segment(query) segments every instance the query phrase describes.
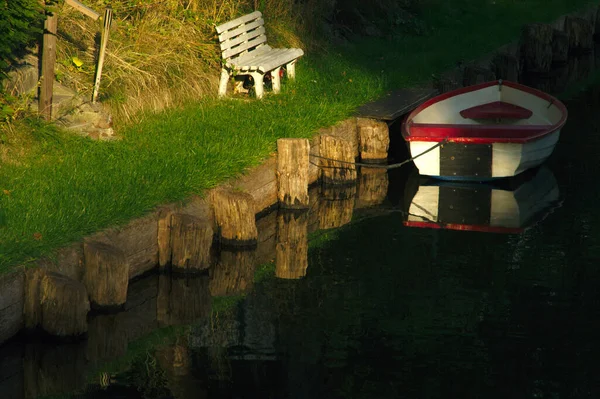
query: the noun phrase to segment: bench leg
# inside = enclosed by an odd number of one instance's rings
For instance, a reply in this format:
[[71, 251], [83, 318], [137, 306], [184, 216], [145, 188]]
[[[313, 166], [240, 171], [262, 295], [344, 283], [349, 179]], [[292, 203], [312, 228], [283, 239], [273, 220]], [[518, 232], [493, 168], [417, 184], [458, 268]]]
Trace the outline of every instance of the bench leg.
[[272, 84], [272, 88], [274, 93], [279, 93], [280, 91], [281, 86], [280, 73], [281, 67], [279, 67], [271, 71]]
[[221, 76], [219, 86], [219, 90], [218, 94], [220, 98], [226, 95], [228, 80], [229, 82], [229, 73], [224, 67], [221, 71]]
[[286, 65], [287, 75], [288, 78], [293, 80], [294, 78], [295, 80], [295, 68], [296, 60], [294, 60]]
[[263, 97], [264, 92], [264, 88], [263, 81], [264, 75], [261, 73], [255, 72], [257, 73], [251, 73], [251, 77], [252, 76], [254, 80], [254, 84], [255, 92], [257, 98], [260, 99]]

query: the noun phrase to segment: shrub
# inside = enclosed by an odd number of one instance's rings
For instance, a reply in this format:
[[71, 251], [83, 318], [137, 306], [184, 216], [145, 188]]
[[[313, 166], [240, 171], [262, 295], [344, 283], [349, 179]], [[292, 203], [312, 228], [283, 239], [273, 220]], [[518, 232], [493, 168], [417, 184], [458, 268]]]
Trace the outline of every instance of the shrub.
[[44, 16], [43, 11], [43, 7], [38, 0], [0, 0], [0, 83], [6, 76], [6, 70], [20, 57], [26, 53], [28, 46], [32, 45], [42, 31], [43, 22]]

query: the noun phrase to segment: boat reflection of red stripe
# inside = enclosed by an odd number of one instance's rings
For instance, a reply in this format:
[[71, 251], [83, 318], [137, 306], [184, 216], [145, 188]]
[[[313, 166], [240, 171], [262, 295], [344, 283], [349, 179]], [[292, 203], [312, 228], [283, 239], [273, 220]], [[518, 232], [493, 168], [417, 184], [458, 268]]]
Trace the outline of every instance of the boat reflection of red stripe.
[[499, 226], [479, 225], [469, 225], [449, 223], [448, 224], [431, 222], [415, 221], [403, 221], [404, 226], [422, 228], [443, 229], [467, 231], [497, 233], [508, 234], [518, 234], [523, 232], [525, 228], [512, 228]]

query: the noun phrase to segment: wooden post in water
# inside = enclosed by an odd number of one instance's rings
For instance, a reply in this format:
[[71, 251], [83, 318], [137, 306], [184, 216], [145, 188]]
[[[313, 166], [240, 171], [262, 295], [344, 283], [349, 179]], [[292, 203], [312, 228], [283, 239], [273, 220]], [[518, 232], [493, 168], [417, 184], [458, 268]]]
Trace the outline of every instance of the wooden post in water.
[[344, 184], [355, 183], [357, 176], [353, 148], [350, 142], [341, 138], [323, 134], [320, 138], [319, 150], [320, 148], [320, 163], [322, 180], [324, 184]]
[[298, 279], [305, 276], [308, 265], [308, 212], [288, 211], [283, 210], [278, 213], [277, 222], [276, 268], [275, 273], [276, 277], [284, 279]]
[[308, 207], [309, 201], [308, 193], [309, 171], [309, 155], [310, 147], [308, 139], [297, 139], [283, 138], [277, 140], [277, 173], [278, 200], [281, 208], [294, 209], [303, 209]]
[[95, 103], [97, 100], [104, 61], [106, 49], [107, 44], [109, 35], [110, 27], [112, 20], [112, 10], [110, 6], [105, 9], [103, 29], [101, 35], [101, 40], [98, 61], [96, 71], [92, 97], [92, 103]]
[[117, 248], [104, 243], [92, 241], [84, 243], [84, 249], [85, 269], [83, 281], [88, 291], [92, 307], [103, 308], [118, 308], [125, 304], [127, 298], [127, 294], [129, 279], [129, 265], [123, 252]]
[[213, 229], [207, 222], [193, 216], [184, 214], [173, 214], [171, 220], [171, 264], [174, 269], [197, 270], [204, 270], [210, 267], [211, 261], [211, 249], [213, 238]]
[[367, 162], [383, 162], [387, 159], [390, 140], [389, 137], [389, 129], [386, 122], [367, 118], [359, 118], [358, 121], [359, 143], [360, 155], [361, 160]]
[[56, 44], [57, 22], [57, 15], [51, 12], [48, 12], [45, 20], [42, 46], [41, 69], [40, 83], [38, 101], [38, 110], [43, 119], [50, 121], [52, 117], [53, 85], [54, 81], [54, 69], [56, 58]]
[[258, 235], [255, 218], [255, 205], [253, 197], [247, 193], [230, 190], [220, 189], [216, 189], [211, 192], [210, 196], [211, 206], [213, 210], [220, 240], [222, 244], [229, 246], [256, 246]]

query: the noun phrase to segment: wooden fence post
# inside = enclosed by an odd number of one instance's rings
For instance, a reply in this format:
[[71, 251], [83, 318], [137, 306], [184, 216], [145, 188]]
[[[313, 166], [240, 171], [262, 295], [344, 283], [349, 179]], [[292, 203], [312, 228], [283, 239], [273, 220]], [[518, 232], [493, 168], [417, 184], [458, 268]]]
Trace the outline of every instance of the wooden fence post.
[[104, 16], [104, 23], [102, 32], [101, 37], [101, 42], [100, 46], [98, 62], [96, 70], [95, 79], [93, 90], [92, 99], [92, 103], [96, 103], [98, 95], [99, 89], [106, 48], [108, 40], [110, 27], [112, 20], [112, 9], [110, 6], [106, 8]]
[[54, 68], [56, 57], [56, 44], [57, 22], [57, 15], [49, 11], [45, 20], [42, 47], [42, 62], [39, 93], [38, 100], [38, 111], [45, 120], [51, 120], [52, 114], [53, 86], [54, 80]]

